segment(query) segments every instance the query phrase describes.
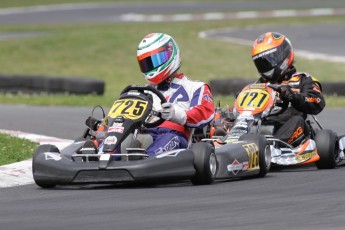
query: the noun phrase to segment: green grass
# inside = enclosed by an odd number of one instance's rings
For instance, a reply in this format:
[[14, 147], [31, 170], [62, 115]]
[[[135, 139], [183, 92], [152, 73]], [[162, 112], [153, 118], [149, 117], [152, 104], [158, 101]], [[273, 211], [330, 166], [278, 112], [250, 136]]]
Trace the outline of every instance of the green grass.
[[[136, 48], [143, 36], [150, 32], [164, 32], [172, 35], [180, 45], [183, 61], [181, 70], [191, 78], [208, 82], [213, 79], [240, 77], [255, 80], [258, 76], [250, 55], [250, 47], [241, 45], [199, 38], [198, 33], [204, 30], [228, 27], [244, 27], [249, 25], [274, 24], [285, 24], [287, 19], [277, 19], [273, 21], [269, 19], [255, 20], [241, 20], [221, 21], [140, 23], [114, 24], [80, 25], [34, 26], [0, 27], [0, 32], [15, 31], [19, 32], [30, 31], [46, 32], [50, 35], [28, 39], [22, 39], [2, 40], [0, 44], [0, 69], [3, 74], [25, 74], [55, 76], [66, 76], [96, 78], [106, 81], [106, 90], [104, 96], [39, 95], [0, 95], [0, 103], [11, 103], [53, 105], [71, 105], [91, 106], [98, 104], [108, 107], [121, 90], [128, 84], [145, 83], [144, 79], [141, 75], [136, 59]], [[340, 81], [345, 71], [345, 66], [334, 63], [322, 61], [311, 61], [297, 57], [296, 67], [301, 71], [306, 71], [315, 76], [321, 81]], [[345, 17], [320, 17], [316, 18], [303, 18], [303, 23], [316, 23], [345, 22]], [[345, 106], [344, 98], [330, 97], [329, 106]], [[301, 18], [290, 18], [289, 23], [301, 23]]]
[[[85, 0], [48, 0], [50, 1], [44, 0], [29, 0], [31, 1], [25, 0], [9, 0], [5, 1], [1, 1], [0, 4], [0, 8], [17, 7], [25, 7], [41, 5], [65, 4], [78, 3], [127, 3], [125, 4], [132, 3], [140, 3], [144, 1], [140, 0], [103, 0], [99, 1]], [[162, 2], [159, 0], [150, 0], [150, 2]]]
[[[143, 3], [143, 4], [148, 3], [164, 3], [185, 2], [192, 2], [196, 3], [203, 2], [213, 2], [211, 3], [218, 2], [233, 2], [242, 3], [247, 1], [249, 2], [253, 2], [253, 0], [101, 0], [97, 1], [93, 0], [2, 0], [4, 1], [0, 1], [0, 8], [17, 7], [27, 7], [41, 5], [63, 4], [78, 3], [118, 3], [122, 4]], [[261, 0], [261, 2], [273, 2], [273, 0]], [[298, 0], [291, 0], [288, 2], [296, 2], [300, 0]], [[276, 2], [280, 2], [279, 1], [283, 2], [283, 0], [275, 0]], [[270, 11], [270, 8], [265, 9]], [[307, 6], [305, 7], [300, 7], [303, 8], [307, 8]]]
[[32, 155], [32, 153], [37, 146], [38, 144], [27, 140], [7, 135], [7, 134], [0, 133], [0, 165], [4, 165], [7, 164], [21, 161], [30, 158]]
[[0, 8], [17, 7], [25, 7], [29, 6], [46, 5], [58, 4], [83, 3], [124, 3], [126, 4], [131, 3], [142, 3], [155, 2], [162, 3], [167, 2], [165, 3], [178, 2], [225, 2], [227, 1], [240, 2], [244, 0], [212, 0], [151, 0], [147, 1], [143, 0], [102, 0], [98, 1], [92, 0], [2, 0], [4, 1], [0, 1]]

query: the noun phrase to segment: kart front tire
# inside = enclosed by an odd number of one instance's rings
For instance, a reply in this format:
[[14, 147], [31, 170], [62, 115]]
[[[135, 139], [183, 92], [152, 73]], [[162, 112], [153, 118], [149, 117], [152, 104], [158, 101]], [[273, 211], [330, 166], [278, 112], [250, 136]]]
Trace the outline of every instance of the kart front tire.
[[320, 159], [316, 162], [315, 163], [317, 168], [320, 169], [332, 169], [336, 167], [337, 149], [338, 138], [337, 136], [333, 131], [329, 130], [321, 130], [316, 133], [315, 139], [316, 145], [316, 146]]
[[56, 186], [56, 184], [50, 183], [46, 181], [41, 181], [35, 177], [36, 161], [36, 157], [41, 154], [45, 152], [58, 152], [60, 153], [59, 149], [54, 145], [49, 144], [45, 144], [37, 147], [33, 155], [32, 162], [32, 172], [34, 176], [33, 177], [36, 184], [37, 185], [40, 187], [45, 188], [52, 188]]
[[263, 177], [269, 172], [271, 165], [271, 155], [270, 146], [267, 140], [263, 135], [255, 134], [244, 134], [238, 139], [241, 141], [246, 141], [253, 142], [257, 144], [259, 149], [259, 165], [260, 171], [259, 169], [258, 177]]
[[213, 183], [214, 180], [216, 175], [217, 167], [217, 163], [216, 159], [215, 150], [213, 146], [209, 143], [204, 142], [200, 142], [192, 145], [191, 150], [193, 151], [194, 157], [194, 166], [196, 170], [196, 174], [195, 175], [191, 180], [191, 182], [195, 185], [205, 185]]

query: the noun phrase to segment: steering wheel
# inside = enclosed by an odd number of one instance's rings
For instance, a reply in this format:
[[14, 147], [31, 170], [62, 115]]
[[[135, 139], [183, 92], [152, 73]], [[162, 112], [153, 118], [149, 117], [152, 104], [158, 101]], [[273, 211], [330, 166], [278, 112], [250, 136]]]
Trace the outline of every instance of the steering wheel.
[[[280, 98], [281, 99], [277, 100], [276, 99], [275, 106], [281, 107], [280, 111], [278, 111], [277, 113], [269, 114], [272, 115], [278, 115], [282, 113], [288, 108], [289, 102], [285, 101], [284, 101]], [[279, 93], [280, 95], [281, 93], [281, 85], [273, 84], [268, 84], [267, 86], [271, 88], [275, 91]]]
[[[157, 96], [160, 100], [161, 105], [162, 104], [167, 102], [166, 99], [162, 93], [155, 88], [149, 85], [128, 85], [121, 93], [121, 94], [129, 92], [131, 90], [135, 90], [140, 92], [151, 98], [153, 101], [153, 95]], [[161, 112], [157, 111], [153, 108], [152, 109], [147, 117], [143, 123], [144, 126], [148, 128], [152, 128], [158, 126], [164, 122], [166, 120], [161, 117]], [[152, 122], [148, 122], [148, 121], [151, 117], [156, 118], [156, 120]]]

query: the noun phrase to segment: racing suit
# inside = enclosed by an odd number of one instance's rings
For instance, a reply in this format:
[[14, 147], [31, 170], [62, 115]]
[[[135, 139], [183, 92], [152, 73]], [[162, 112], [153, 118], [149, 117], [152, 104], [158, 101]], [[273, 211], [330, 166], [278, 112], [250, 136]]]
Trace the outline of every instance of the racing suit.
[[183, 125], [166, 120], [158, 127], [149, 129], [151, 135], [153, 139], [153, 142], [146, 150], [149, 155], [156, 155], [166, 151], [183, 148], [187, 148], [188, 144], [188, 140], [190, 133], [190, 128], [202, 128], [213, 120], [214, 116], [214, 106], [210, 87], [205, 83], [198, 81], [193, 81], [183, 74], [178, 74], [173, 78], [168, 87], [156, 87], [163, 94], [167, 101], [180, 107], [186, 112], [186, 123]]
[[[273, 121], [274, 125], [274, 136], [296, 147], [308, 136], [309, 132], [308, 128], [305, 123], [305, 120], [308, 114], [316, 115], [322, 111], [325, 106], [325, 101], [322, 92], [322, 88], [317, 79], [304, 72], [298, 72], [294, 71], [290, 78], [286, 79], [281, 82], [281, 85], [288, 85], [294, 93], [292, 100], [291, 99], [287, 109], [283, 113], [269, 119], [269, 121]], [[259, 79], [259, 82], [266, 82], [262, 79]]]

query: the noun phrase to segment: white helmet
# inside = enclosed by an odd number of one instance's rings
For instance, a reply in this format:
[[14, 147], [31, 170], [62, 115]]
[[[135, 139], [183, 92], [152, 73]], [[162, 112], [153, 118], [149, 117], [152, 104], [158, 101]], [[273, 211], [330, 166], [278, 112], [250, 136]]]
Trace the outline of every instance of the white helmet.
[[166, 34], [162, 33], [152, 33], [147, 35], [146, 35], [140, 43], [137, 50], [137, 58], [141, 71], [148, 82], [154, 85], [160, 84], [172, 74], [178, 70], [181, 65], [181, 59], [179, 47], [172, 37]]

